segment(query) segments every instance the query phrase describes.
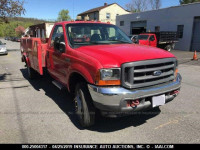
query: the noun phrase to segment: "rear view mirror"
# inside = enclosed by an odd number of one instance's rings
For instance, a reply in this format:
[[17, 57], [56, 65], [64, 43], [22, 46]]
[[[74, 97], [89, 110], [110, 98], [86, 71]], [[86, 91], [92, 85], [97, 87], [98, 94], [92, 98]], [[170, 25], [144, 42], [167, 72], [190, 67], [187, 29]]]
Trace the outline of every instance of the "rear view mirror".
[[2, 43], [5, 45], [6, 45], [6, 43]]

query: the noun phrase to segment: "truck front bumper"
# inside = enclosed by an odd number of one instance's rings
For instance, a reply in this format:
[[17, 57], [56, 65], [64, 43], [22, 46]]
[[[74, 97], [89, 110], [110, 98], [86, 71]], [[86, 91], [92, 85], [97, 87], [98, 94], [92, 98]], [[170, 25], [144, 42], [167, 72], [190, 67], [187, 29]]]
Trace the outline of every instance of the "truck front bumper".
[[[157, 96], [165, 94], [165, 103], [166, 103], [172, 100], [177, 96], [177, 92], [179, 92], [181, 86], [181, 82], [182, 78], [180, 74], [178, 74], [175, 81], [168, 83], [163, 84], [149, 87], [145, 88], [135, 89], [130, 90], [122, 87], [121, 86], [107, 87], [101, 87], [88, 84], [88, 88], [90, 93], [93, 100], [93, 103], [95, 107], [102, 111], [111, 112], [119, 112], [121, 113], [126, 112], [130, 112], [139, 111], [147, 109], [152, 108], [152, 98], [153, 96]], [[140, 104], [134, 107], [128, 107], [127, 105], [127, 101], [131, 101], [133, 100], [139, 100]]]

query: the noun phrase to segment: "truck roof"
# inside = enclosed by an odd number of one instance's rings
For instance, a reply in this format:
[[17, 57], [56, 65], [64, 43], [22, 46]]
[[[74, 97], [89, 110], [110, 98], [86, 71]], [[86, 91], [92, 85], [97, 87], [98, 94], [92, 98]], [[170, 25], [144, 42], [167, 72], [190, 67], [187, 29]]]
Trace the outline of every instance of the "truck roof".
[[59, 22], [55, 23], [55, 25], [60, 24], [64, 24], [64, 25], [68, 24], [72, 24], [83, 23], [88, 23], [101, 24], [111, 24], [109, 22], [105, 23], [106, 22], [94, 21], [75, 21], [71, 20], [73, 21], [67, 21]]

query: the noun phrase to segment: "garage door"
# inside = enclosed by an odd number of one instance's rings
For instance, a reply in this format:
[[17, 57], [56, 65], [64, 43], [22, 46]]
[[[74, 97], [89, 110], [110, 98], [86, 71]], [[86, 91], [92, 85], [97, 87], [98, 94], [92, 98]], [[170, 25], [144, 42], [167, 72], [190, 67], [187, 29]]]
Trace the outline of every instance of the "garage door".
[[200, 17], [195, 17], [194, 22], [193, 32], [193, 36], [191, 45], [191, 49], [192, 51], [197, 50], [195, 51], [200, 51]]
[[143, 32], [146, 32], [146, 28], [147, 22], [145, 21], [133, 21], [135, 22], [131, 22], [131, 33], [132, 35], [137, 34], [139, 34]]

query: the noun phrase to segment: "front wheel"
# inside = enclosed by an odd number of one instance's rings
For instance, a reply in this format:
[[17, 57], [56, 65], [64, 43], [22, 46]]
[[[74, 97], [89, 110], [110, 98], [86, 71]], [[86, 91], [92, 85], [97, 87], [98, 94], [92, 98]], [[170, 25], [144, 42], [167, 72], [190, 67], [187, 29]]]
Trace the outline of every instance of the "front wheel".
[[94, 125], [95, 121], [95, 109], [92, 102], [92, 99], [88, 90], [86, 83], [82, 82], [76, 85], [75, 94], [74, 102], [75, 106], [75, 111], [80, 123], [83, 127], [89, 127], [93, 125]]

